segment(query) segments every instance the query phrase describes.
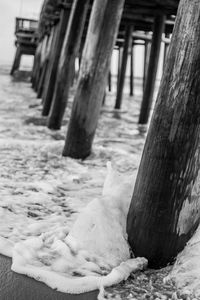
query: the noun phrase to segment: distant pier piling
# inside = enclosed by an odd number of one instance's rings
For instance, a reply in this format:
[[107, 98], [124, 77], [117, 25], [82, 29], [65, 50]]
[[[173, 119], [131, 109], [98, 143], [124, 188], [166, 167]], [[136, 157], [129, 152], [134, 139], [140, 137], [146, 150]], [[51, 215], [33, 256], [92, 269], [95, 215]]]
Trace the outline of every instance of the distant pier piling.
[[132, 44], [130, 48], [130, 96], [133, 96], [134, 94], [134, 44]]
[[128, 55], [130, 52], [132, 45], [132, 37], [133, 27], [132, 25], [128, 25], [126, 28], [124, 45], [123, 50], [122, 60], [119, 77], [119, 81], [117, 89], [117, 94], [115, 106], [115, 109], [120, 109], [121, 107], [122, 98], [124, 83], [125, 78], [126, 74], [126, 69], [127, 65]]
[[72, 7], [68, 26], [61, 55], [57, 73], [56, 82], [53, 94], [53, 99], [51, 108], [48, 120], [48, 127], [51, 129], [60, 129], [63, 117], [67, 103], [68, 99], [69, 88], [70, 88], [74, 72], [74, 68], [75, 60], [78, 55], [80, 48], [81, 41], [89, 6], [89, 0], [84, 1], [82, 0], [74, 0]]
[[165, 20], [165, 16], [164, 15], [160, 15], [155, 17], [151, 47], [149, 60], [146, 79], [145, 80], [145, 84], [144, 91], [141, 108], [139, 119], [139, 124], [147, 124], [149, 117], [151, 107], [152, 103], [155, 84], [160, 51], [161, 42], [162, 38], [162, 34], [164, 31]]
[[42, 115], [44, 116], [48, 116], [50, 109], [52, 101], [54, 90], [56, 80], [56, 76], [58, 67], [59, 60], [63, 44], [65, 34], [68, 23], [70, 13], [68, 9], [62, 8], [60, 13], [60, 17], [59, 21], [57, 25], [57, 29], [55, 32], [55, 37], [51, 51], [47, 73], [47, 78], [45, 82], [45, 84], [43, 96], [43, 106]]
[[64, 156], [68, 156], [76, 158], [86, 158], [91, 152], [92, 144], [94, 137], [104, 93], [107, 82], [108, 75], [112, 51], [114, 46], [118, 31], [119, 23], [123, 12], [124, 0], [114, 1], [116, 0], [102, 0], [101, 2], [95, 0], [93, 6], [85, 44], [83, 52], [77, 88], [74, 100], [73, 107], [63, 154]]

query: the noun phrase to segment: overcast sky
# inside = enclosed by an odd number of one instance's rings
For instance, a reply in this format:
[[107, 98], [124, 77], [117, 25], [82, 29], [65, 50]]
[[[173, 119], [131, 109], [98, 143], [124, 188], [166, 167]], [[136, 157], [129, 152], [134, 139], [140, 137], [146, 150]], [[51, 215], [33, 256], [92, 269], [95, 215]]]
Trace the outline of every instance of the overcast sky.
[[43, 0], [0, 0], [0, 26], [1, 30], [0, 37], [0, 64], [7, 64], [12, 62], [14, 57], [15, 50], [14, 43], [15, 39], [14, 35], [15, 23], [15, 17], [19, 16], [26, 17], [34, 18], [38, 18], [38, 17]]

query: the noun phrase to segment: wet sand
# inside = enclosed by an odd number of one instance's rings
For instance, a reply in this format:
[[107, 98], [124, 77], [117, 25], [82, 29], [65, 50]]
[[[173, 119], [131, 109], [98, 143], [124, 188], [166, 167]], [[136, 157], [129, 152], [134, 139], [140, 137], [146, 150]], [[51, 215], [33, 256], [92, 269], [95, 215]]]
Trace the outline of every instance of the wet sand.
[[3, 300], [97, 300], [98, 291], [89, 292], [84, 294], [76, 295], [65, 294], [54, 290], [46, 285], [33, 279], [23, 275], [15, 273], [11, 270], [11, 259], [5, 256], [0, 255], [0, 299]]

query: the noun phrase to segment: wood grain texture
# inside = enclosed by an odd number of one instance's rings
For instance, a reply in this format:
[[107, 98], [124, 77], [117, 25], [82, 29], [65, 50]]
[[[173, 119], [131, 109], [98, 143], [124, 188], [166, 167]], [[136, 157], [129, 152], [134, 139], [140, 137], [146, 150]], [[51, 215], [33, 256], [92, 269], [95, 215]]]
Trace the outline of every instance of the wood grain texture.
[[63, 155], [78, 158], [86, 158], [91, 152], [92, 142], [94, 137], [104, 93], [107, 82], [111, 56], [118, 31], [119, 24], [123, 10], [124, 0], [114, 1], [116, 0], [103, 0], [101, 1], [95, 0], [93, 5], [85, 44], [83, 52], [80, 71], [76, 93], [74, 101], [65, 146], [63, 151]]
[[200, 67], [200, 6], [198, 0], [181, 0], [173, 34], [161, 83], [144, 150], [129, 211], [127, 229], [131, 246], [136, 255], [147, 257], [151, 266], [158, 267], [163, 266], [172, 261], [195, 231], [200, 221], [200, 191], [199, 187], [200, 147]]

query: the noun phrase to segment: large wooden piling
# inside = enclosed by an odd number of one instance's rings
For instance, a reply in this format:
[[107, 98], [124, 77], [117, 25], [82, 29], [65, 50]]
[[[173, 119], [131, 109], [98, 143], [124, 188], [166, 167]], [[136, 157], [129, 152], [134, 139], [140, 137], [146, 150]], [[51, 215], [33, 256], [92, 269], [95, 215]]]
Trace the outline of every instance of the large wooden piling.
[[162, 34], [164, 29], [165, 18], [163, 15], [159, 15], [155, 17], [153, 32], [152, 42], [151, 46], [149, 62], [147, 72], [147, 77], [145, 81], [145, 85], [143, 97], [140, 114], [139, 119], [139, 124], [147, 124], [149, 117], [153, 96], [156, 78], [158, 64], [160, 51], [160, 47], [162, 38]]
[[132, 38], [133, 26], [131, 25], [127, 25], [126, 31], [125, 34], [125, 38], [123, 50], [122, 63], [120, 71], [118, 87], [117, 88], [117, 94], [116, 98], [115, 109], [120, 109], [122, 100], [123, 90], [126, 73], [126, 69], [127, 65], [128, 55], [132, 46]]
[[147, 258], [151, 267], [161, 267], [172, 261], [180, 250], [182, 250], [188, 240], [192, 236], [200, 221], [200, 200], [199, 196], [200, 190], [199, 186], [200, 176], [200, 70], [200, 9], [199, 0], [180, 0], [179, 8], [172, 39], [169, 49], [168, 57], [158, 95], [138, 173], [128, 216], [128, 223], [127, 228], [130, 244], [136, 256], [143, 256]]
[[59, 65], [53, 100], [48, 120], [48, 127], [51, 129], [60, 129], [63, 117], [67, 103], [68, 99], [68, 95], [72, 80], [74, 77], [75, 71], [74, 69], [75, 59], [78, 55], [80, 47], [81, 41], [82, 36], [88, 10], [90, 0], [75, 0], [72, 7], [68, 26], [64, 42], [60, 60]]
[[70, 11], [67, 9], [62, 9], [60, 14], [60, 18], [59, 22], [55, 31], [55, 36], [52, 45], [51, 53], [49, 59], [49, 64], [47, 72], [47, 76], [45, 80], [44, 91], [42, 96], [43, 102], [43, 106], [42, 115], [44, 116], [48, 116], [51, 105], [56, 79], [57, 70], [60, 56], [66, 31], [69, 18]]
[[91, 152], [92, 143], [94, 137], [104, 93], [106, 87], [112, 52], [117, 35], [124, 4], [125, 0], [95, 0], [93, 5], [85, 44], [82, 59], [77, 88], [68, 130], [67, 136], [63, 153], [64, 156], [70, 156], [76, 158], [86, 158]]

